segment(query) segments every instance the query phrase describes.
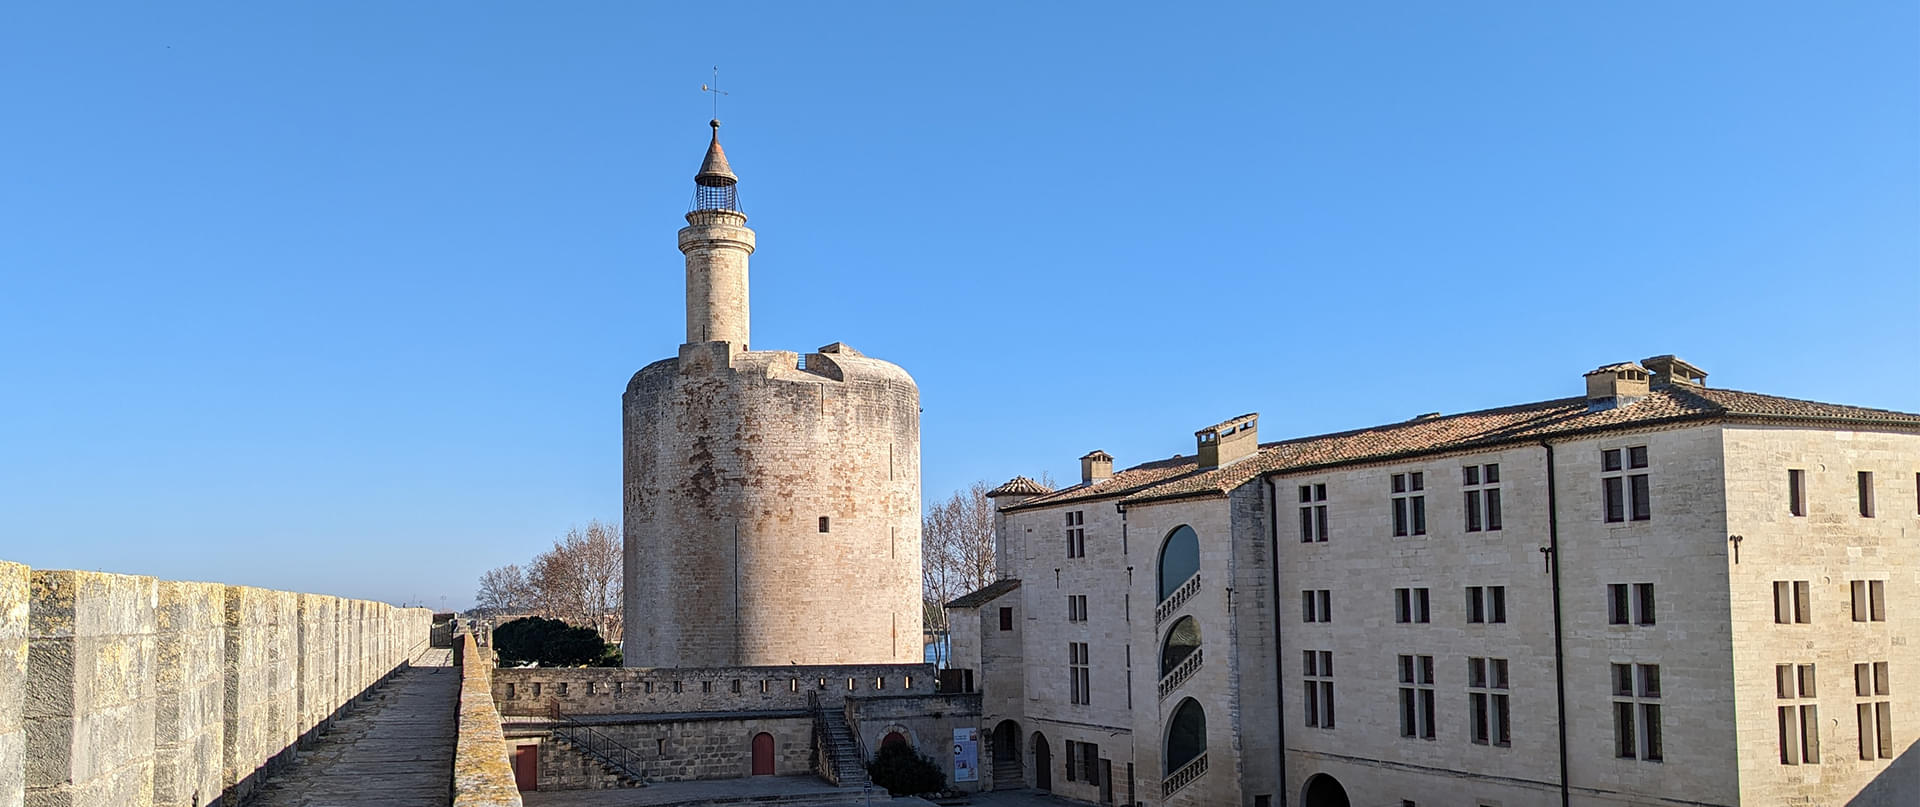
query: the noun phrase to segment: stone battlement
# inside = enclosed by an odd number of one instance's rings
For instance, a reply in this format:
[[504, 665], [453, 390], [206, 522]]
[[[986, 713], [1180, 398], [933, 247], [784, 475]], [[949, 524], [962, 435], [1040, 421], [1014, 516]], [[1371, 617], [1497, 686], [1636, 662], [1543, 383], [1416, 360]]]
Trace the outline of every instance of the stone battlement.
[[34, 804], [113, 807], [198, 806], [241, 798], [361, 693], [378, 683], [427, 645], [432, 611], [329, 596], [81, 571], [40, 570], [0, 561], [0, 805]]
[[879, 664], [875, 665], [815, 665], [684, 668], [514, 668], [493, 670], [492, 693], [502, 715], [544, 717], [556, 709], [570, 715], [612, 715], [771, 712], [805, 711], [810, 692], [824, 705], [836, 707], [850, 697], [931, 695], [935, 690], [936, 668], [926, 664]]

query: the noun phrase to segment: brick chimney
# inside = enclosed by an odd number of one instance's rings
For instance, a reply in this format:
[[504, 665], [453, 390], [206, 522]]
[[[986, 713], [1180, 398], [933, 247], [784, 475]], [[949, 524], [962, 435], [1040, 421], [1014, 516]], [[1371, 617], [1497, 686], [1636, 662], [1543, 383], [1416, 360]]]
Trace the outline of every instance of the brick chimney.
[[1214, 468], [1223, 466], [1252, 455], [1257, 451], [1257, 413], [1249, 413], [1196, 432], [1198, 465], [1202, 468]]
[[1083, 484], [1089, 484], [1110, 478], [1113, 474], [1113, 457], [1102, 450], [1095, 450], [1080, 458]]
[[1585, 374], [1588, 411], [1593, 412], [1626, 406], [1644, 399], [1649, 393], [1649, 372], [1638, 364], [1629, 362], [1603, 366]]
[[1641, 363], [1652, 375], [1651, 385], [1653, 389], [1660, 389], [1674, 385], [1704, 387], [1705, 371], [1671, 354], [1642, 359]]

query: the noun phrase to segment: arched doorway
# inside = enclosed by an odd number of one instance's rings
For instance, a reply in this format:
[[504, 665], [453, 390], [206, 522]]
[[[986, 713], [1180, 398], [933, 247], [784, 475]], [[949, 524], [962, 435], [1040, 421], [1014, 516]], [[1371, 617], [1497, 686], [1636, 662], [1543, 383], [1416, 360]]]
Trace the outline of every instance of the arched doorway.
[[1316, 774], [1308, 779], [1303, 792], [1302, 803], [1304, 807], [1351, 807], [1343, 786], [1334, 777], [1324, 774]]
[[1159, 596], [1160, 601], [1166, 601], [1190, 578], [1199, 571], [1199, 555], [1197, 535], [1191, 527], [1183, 525], [1170, 532], [1161, 550], [1158, 568]]
[[1035, 787], [1040, 790], [1051, 792], [1051, 756], [1047, 741], [1043, 733], [1035, 732], [1032, 736], [1032, 744], [1035, 763]]
[[990, 734], [993, 785], [996, 790], [1024, 787], [1024, 773], [1020, 742], [1020, 728], [1014, 720], [1002, 720]]
[[755, 776], [769, 776], [775, 774], [774, 755], [775, 742], [770, 733], [762, 732], [755, 735], [752, 740], [752, 764], [751, 773]]
[[906, 737], [898, 731], [892, 731], [885, 735], [881, 743], [882, 748], [894, 745], [909, 745], [908, 741]]
[[1165, 750], [1163, 777], [1170, 776], [1195, 759], [1206, 753], [1206, 719], [1202, 707], [1193, 698], [1187, 698], [1176, 707], [1169, 722]]

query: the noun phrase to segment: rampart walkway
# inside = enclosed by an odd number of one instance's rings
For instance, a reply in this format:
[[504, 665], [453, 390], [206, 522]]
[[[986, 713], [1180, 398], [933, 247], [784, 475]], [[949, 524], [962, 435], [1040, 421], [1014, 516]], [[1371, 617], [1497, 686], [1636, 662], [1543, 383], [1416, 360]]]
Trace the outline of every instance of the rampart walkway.
[[378, 805], [396, 807], [448, 807], [456, 732], [454, 720], [460, 683], [448, 649], [431, 649], [333, 725], [312, 748], [301, 752], [295, 765], [268, 781], [248, 807], [350, 807], [354, 805]]

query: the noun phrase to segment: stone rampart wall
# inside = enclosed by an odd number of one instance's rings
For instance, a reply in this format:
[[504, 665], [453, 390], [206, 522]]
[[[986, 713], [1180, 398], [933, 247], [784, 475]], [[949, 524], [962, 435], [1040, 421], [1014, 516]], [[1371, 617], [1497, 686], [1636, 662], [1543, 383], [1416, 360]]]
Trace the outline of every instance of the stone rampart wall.
[[502, 714], [513, 716], [545, 716], [555, 708], [570, 715], [653, 714], [786, 711], [808, 709], [808, 692], [814, 692], [821, 703], [838, 706], [849, 695], [932, 694], [935, 687], [935, 667], [923, 664], [883, 665], [824, 665], [777, 667], [641, 668], [518, 668], [493, 671], [492, 694]]
[[37, 570], [0, 561], [0, 807], [206, 807], [243, 798], [272, 767], [290, 758], [293, 746], [331, 720], [355, 697], [427, 645], [431, 611], [251, 588], [79, 571]]
[[522, 803], [517, 788], [499, 713], [490, 694], [494, 657], [490, 648], [478, 646], [472, 634], [461, 634], [454, 641], [455, 665], [461, 676], [457, 721], [457, 737], [452, 785], [453, 807], [519, 807]]

